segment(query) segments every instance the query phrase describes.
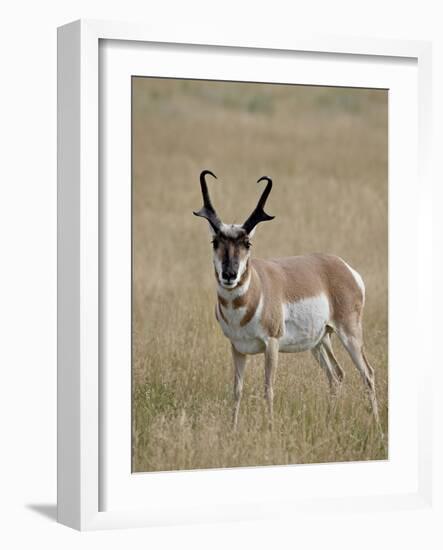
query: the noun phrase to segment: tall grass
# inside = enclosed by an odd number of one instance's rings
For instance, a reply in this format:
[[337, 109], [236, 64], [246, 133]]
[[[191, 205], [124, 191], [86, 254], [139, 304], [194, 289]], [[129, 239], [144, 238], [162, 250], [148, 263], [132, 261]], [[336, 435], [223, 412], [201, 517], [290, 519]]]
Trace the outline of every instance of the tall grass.
[[252, 252], [259, 257], [280, 256], [322, 251], [340, 255], [363, 275], [368, 293], [364, 323], [367, 354], [375, 370], [382, 424], [387, 435], [387, 338], [387, 92], [379, 90], [360, 90], [314, 87], [202, 82], [138, 78], [133, 80], [133, 226], [134, 246], [133, 291], [133, 471], [146, 471], [379, 459], [387, 458], [387, 450], [372, 424], [368, 402], [361, 379], [336, 339], [333, 344], [347, 375], [337, 399], [331, 398], [325, 376], [309, 353], [281, 354], [275, 383], [274, 428], [268, 431], [263, 393], [263, 356], [249, 357], [238, 430], [231, 431], [232, 387], [233, 376], [229, 346], [214, 318], [215, 290], [207, 222], [191, 214], [201, 203], [198, 175], [204, 167], [213, 170], [220, 178], [211, 182], [211, 195], [222, 220], [241, 223], [255, 205], [261, 188], [254, 183], [262, 175], [270, 175], [275, 183], [266, 209], [277, 218], [258, 227]]

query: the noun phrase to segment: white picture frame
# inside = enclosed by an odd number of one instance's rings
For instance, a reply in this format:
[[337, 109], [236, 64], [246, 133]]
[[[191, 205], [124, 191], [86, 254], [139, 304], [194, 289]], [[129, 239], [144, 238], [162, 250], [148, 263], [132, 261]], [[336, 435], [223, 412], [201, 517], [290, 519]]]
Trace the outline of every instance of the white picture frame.
[[[292, 52], [304, 52], [313, 56], [328, 55], [354, 63], [369, 63], [365, 69], [370, 72], [371, 60], [388, 60], [393, 66], [409, 59], [415, 66], [418, 85], [417, 114], [418, 158], [404, 167], [418, 167], [418, 175], [398, 172], [397, 176], [411, 182], [410, 199], [419, 201], [420, 207], [411, 237], [417, 240], [417, 286], [414, 298], [420, 317], [431, 315], [428, 288], [424, 282], [430, 276], [432, 250], [425, 244], [431, 241], [429, 164], [431, 110], [430, 106], [431, 50], [429, 43], [332, 37], [297, 36], [288, 40], [263, 37], [255, 41], [218, 37], [209, 41], [202, 30], [201, 36], [186, 36], [186, 30], [168, 36], [141, 25], [92, 21], [78, 21], [60, 28], [58, 34], [58, 186], [58, 293], [58, 521], [80, 530], [284, 516], [308, 510], [327, 510], [331, 505], [343, 511], [357, 508], [367, 511], [430, 507], [432, 500], [431, 395], [431, 360], [423, 360], [422, 369], [412, 388], [418, 403], [412, 422], [419, 430], [411, 439], [416, 441], [417, 455], [410, 464], [409, 477], [412, 468], [416, 473], [410, 484], [389, 489], [384, 493], [342, 493], [332, 487], [328, 493], [317, 490], [304, 494], [302, 500], [289, 498], [284, 492], [268, 492], [266, 483], [279, 478], [281, 483], [289, 473], [288, 467], [230, 471], [207, 471], [192, 479], [192, 486], [208, 486], [212, 483], [224, 484], [227, 474], [237, 480], [247, 478], [252, 487], [262, 478], [264, 494], [260, 499], [251, 492], [247, 507], [235, 505], [234, 495], [211, 501], [210, 492], [201, 506], [169, 505], [130, 505], [131, 493], [121, 488], [122, 499], [115, 490], [111, 509], [103, 509], [103, 484], [109, 471], [114, 475], [102, 454], [109, 449], [104, 441], [106, 408], [101, 402], [103, 376], [99, 345], [102, 318], [100, 304], [106, 294], [99, 286], [104, 225], [100, 226], [99, 213], [102, 209], [99, 172], [101, 150], [99, 116], [101, 110], [99, 90], [101, 63], [110, 59], [100, 55], [100, 41], [117, 41], [127, 49], [139, 44], [174, 45], [176, 52], [192, 44], [211, 59], [211, 48], [220, 48], [231, 56], [252, 55], [256, 52], [281, 56], [284, 69], [285, 59]], [[193, 473], [184, 472], [148, 479], [158, 492], [171, 491], [175, 483], [185, 492]], [[349, 476], [349, 487], [353, 485], [352, 465], [341, 465], [341, 476]], [[177, 76], [190, 76], [182, 73], [176, 60]], [[132, 485], [146, 482], [135, 476]], [[123, 447], [129, 442], [122, 430]], [[323, 469], [325, 482], [330, 471]], [[317, 468], [315, 475], [320, 480], [322, 475]]]

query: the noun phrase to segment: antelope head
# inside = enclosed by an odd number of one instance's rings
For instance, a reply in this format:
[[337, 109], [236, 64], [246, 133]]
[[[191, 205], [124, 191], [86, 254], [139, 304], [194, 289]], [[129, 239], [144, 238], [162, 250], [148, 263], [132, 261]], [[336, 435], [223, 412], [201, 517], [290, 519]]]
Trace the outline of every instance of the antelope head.
[[246, 221], [242, 224], [224, 224], [218, 216], [211, 202], [205, 176], [210, 175], [215, 178], [217, 177], [209, 170], [204, 170], [200, 176], [200, 182], [203, 199], [203, 207], [193, 214], [207, 219], [212, 236], [213, 254], [213, 259], [216, 275], [219, 283], [223, 288], [232, 289], [237, 286], [248, 266], [250, 254], [251, 241], [257, 224], [275, 218], [264, 211], [264, 207], [272, 187], [272, 180], [265, 176], [260, 178], [257, 182], [267, 181], [267, 185], [260, 198], [256, 207]]

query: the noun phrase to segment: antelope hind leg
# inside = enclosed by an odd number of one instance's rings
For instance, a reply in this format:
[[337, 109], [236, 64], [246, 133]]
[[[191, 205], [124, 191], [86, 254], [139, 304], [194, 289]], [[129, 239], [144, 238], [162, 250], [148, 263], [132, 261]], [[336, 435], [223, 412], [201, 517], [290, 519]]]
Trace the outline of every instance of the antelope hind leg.
[[340, 383], [344, 380], [344, 371], [337, 360], [333, 351], [330, 335], [328, 332], [323, 338], [322, 343], [327, 353], [328, 358], [333, 368], [335, 375], [336, 380]]
[[384, 436], [381, 426], [379, 418], [377, 398], [376, 397], [375, 380], [374, 371], [372, 367], [369, 363], [364, 353], [361, 335], [361, 327], [357, 331], [346, 331], [341, 329], [337, 332], [340, 339], [350, 356], [353, 362], [360, 373], [367, 390], [375, 422], [382, 437]]

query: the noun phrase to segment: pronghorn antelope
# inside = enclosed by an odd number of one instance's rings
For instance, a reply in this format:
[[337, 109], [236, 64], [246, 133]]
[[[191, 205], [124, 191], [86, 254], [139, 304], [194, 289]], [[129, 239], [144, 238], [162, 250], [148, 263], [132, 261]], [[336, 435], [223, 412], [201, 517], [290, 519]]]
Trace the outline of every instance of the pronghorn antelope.
[[267, 181], [266, 187], [253, 212], [242, 225], [224, 224], [219, 218], [211, 202], [206, 181], [206, 175], [216, 176], [207, 169], [200, 174], [200, 182], [203, 199], [203, 207], [193, 214], [207, 219], [213, 238], [213, 258], [217, 288], [216, 317], [226, 337], [230, 340], [234, 365], [234, 400], [233, 426], [237, 425], [247, 354], [265, 353], [265, 392], [271, 425], [273, 410], [273, 379], [278, 361], [278, 352], [299, 352], [309, 350], [326, 373], [332, 391], [343, 379], [344, 373], [333, 352], [330, 335], [336, 333], [360, 373], [367, 388], [374, 417], [379, 427], [378, 413], [373, 370], [363, 351], [362, 316], [365, 298], [365, 288], [361, 276], [341, 258], [326, 254], [316, 254], [270, 259], [251, 258], [250, 251], [251, 242], [257, 223], [274, 219], [263, 210], [272, 187], [272, 180], [265, 176], [257, 181]]

